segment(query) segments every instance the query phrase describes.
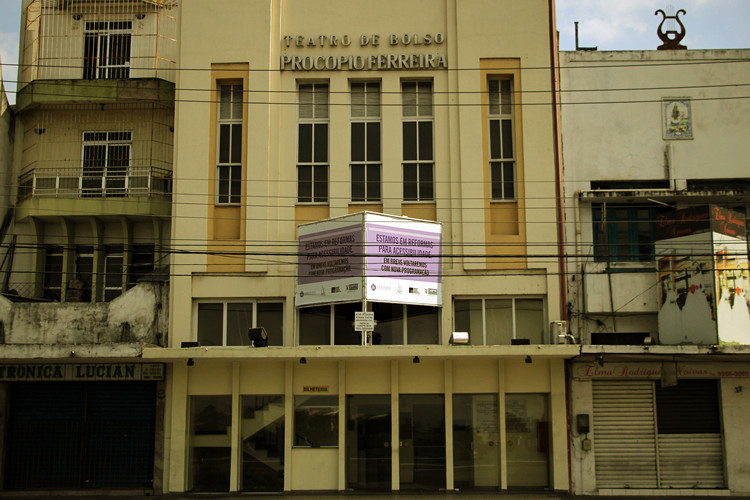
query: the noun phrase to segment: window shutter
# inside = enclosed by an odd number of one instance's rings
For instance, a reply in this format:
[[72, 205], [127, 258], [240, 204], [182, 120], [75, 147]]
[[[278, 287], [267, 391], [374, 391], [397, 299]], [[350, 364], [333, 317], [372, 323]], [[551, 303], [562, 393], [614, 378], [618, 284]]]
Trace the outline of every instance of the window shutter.
[[352, 117], [366, 117], [365, 89], [365, 84], [358, 83], [356, 84], [352, 84], [351, 89], [351, 113]]
[[314, 118], [319, 119], [328, 119], [328, 85], [323, 85], [319, 84], [314, 86]]
[[380, 117], [380, 106], [381, 102], [380, 85], [377, 83], [370, 83], [366, 85], [366, 115], [369, 117]]

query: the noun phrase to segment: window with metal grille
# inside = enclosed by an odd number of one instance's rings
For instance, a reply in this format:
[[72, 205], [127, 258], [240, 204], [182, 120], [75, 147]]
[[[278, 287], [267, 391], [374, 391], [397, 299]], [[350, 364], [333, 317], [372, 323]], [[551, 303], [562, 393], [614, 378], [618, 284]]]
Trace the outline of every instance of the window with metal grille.
[[44, 298], [53, 301], [61, 301], [62, 297], [62, 286], [63, 262], [64, 248], [60, 245], [45, 245], [44, 252], [45, 259], [44, 264], [43, 289], [43, 294]]
[[84, 35], [85, 39], [84, 48], [84, 79], [114, 79], [129, 78], [130, 74], [131, 43], [132, 33], [132, 21], [86, 21]]
[[105, 245], [104, 268], [105, 273], [104, 278], [104, 300], [109, 302], [123, 293], [123, 245]]
[[128, 268], [128, 288], [131, 288], [137, 284], [139, 280], [154, 270], [154, 263], [155, 253], [153, 244], [137, 244], [130, 247], [130, 264]]
[[489, 138], [491, 193], [492, 201], [511, 201], [516, 199], [516, 186], [515, 157], [513, 117], [513, 81], [509, 78], [503, 78], [491, 77], [488, 82], [489, 96]]
[[381, 95], [379, 82], [358, 82], [351, 84], [351, 201], [356, 202], [381, 202]]
[[433, 94], [431, 81], [404, 81], [402, 85], [402, 113], [403, 117], [402, 128], [403, 154], [403, 201], [434, 201], [434, 195]]
[[328, 189], [329, 153], [328, 149], [329, 119], [329, 87], [327, 83], [308, 83], [299, 85], [298, 128], [298, 158], [297, 162], [298, 180], [298, 203], [327, 203], [329, 198]]
[[218, 140], [217, 155], [217, 193], [216, 204], [241, 204], [242, 152], [243, 128], [243, 87], [241, 83], [219, 84]]
[[81, 191], [83, 197], [124, 197], [127, 193], [128, 176], [131, 159], [132, 135], [131, 131], [112, 131], [108, 132], [83, 132], [82, 170]]

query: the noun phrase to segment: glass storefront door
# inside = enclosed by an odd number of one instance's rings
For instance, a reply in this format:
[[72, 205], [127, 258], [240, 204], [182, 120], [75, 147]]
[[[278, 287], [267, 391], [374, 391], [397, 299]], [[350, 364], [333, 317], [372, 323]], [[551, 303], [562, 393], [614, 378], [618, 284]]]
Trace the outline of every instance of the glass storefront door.
[[242, 491], [264, 492], [283, 491], [284, 481], [284, 426], [285, 418], [284, 397], [279, 395], [267, 396], [242, 396], [241, 433], [241, 467]]
[[549, 486], [549, 448], [550, 426], [547, 395], [543, 394], [507, 394], [505, 399], [506, 403], [506, 437], [507, 479], [509, 488], [516, 487], [541, 488]]
[[391, 412], [390, 395], [350, 395], [346, 397], [347, 417], [346, 444], [346, 467], [347, 487], [356, 490], [391, 490]]
[[188, 490], [198, 492], [229, 492], [231, 447], [231, 427], [232, 417], [231, 396], [191, 396], [190, 401], [190, 433], [189, 437], [190, 453]]
[[497, 394], [455, 394], [453, 398], [453, 446], [454, 468], [454, 486], [460, 490], [500, 488], [500, 452], [498, 398]]
[[402, 394], [399, 398], [399, 448], [400, 470], [400, 490], [437, 490], [445, 487], [446, 463], [444, 394], [418, 395]]

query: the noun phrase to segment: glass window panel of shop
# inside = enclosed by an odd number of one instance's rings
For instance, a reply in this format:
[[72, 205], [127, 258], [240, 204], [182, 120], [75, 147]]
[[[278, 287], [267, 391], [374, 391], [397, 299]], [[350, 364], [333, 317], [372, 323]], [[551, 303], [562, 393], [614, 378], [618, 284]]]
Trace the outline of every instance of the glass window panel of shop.
[[298, 203], [327, 203], [329, 198], [328, 189], [329, 149], [329, 90], [328, 83], [305, 83], [299, 85], [298, 130], [298, 158], [297, 162], [298, 182]]
[[549, 486], [550, 423], [549, 419], [548, 398], [546, 394], [506, 394], [505, 400], [506, 453], [507, 473], [508, 488], [543, 488]]
[[453, 444], [454, 484], [459, 490], [494, 489], [500, 487], [500, 455], [498, 394], [454, 394], [453, 399]]
[[544, 301], [540, 298], [474, 298], [470, 299], [454, 299], [454, 331], [469, 332], [470, 345], [507, 345], [512, 344], [514, 340], [521, 343], [527, 340], [531, 344], [543, 344], [545, 340], [545, 318]]
[[351, 87], [351, 166], [351, 202], [381, 202], [381, 101], [380, 82], [352, 82]]
[[210, 346], [249, 346], [248, 328], [263, 327], [268, 335], [268, 346], [283, 346], [283, 303], [275, 301], [252, 301], [222, 302], [198, 302], [197, 307], [197, 318], [196, 322], [197, 338], [201, 345]]
[[434, 201], [434, 193], [433, 102], [432, 81], [403, 81], [402, 86], [402, 109], [403, 193], [403, 201]]
[[298, 447], [309, 448], [338, 447], [338, 427], [339, 413], [338, 396], [332, 395], [296, 395], [294, 399], [294, 437], [293, 446]]
[[[440, 308], [427, 306], [381, 303], [371, 303], [377, 325], [372, 333], [372, 345], [431, 345], [438, 344], [440, 340], [439, 328]], [[354, 313], [362, 310], [361, 302], [299, 308], [299, 345], [359, 345], [361, 341], [361, 332], [354, 330]]]
[[242, 437], [241, 448], [241, 490], [251, 492], [270, 492], [283, 491], [284, 479], [284, 436], [285, 416], [284, 397], [280, 395], [246, 395], [241, 398], [242, 409], [241, 418]]
[[369, 491], [378, 490], [389, 491], [391, 487], [391, 466], [392, 462], [391, 437], [391, 406], [390, 395], [346, 395], [347, 418], [346, 441], [346, 469], [347, 487], [356, 490], [364, 490]]
[[230, 489], [231, 433], [232, 412], [231, 396], [190, 396], [189, 454], [188, 490], [198, 492], [226, 492]]
[[427, 490], [436, 491], [446, 487], [445, 405], [444, 394], [400, 394], [399, 399], [399, 440], [400, 486], [401, 490]]

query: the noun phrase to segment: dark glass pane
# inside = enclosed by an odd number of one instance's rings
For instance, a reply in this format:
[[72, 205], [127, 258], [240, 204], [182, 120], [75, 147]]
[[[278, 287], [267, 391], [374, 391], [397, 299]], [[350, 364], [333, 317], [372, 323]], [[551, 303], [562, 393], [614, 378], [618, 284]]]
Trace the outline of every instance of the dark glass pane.
[[219, 203], [226, 203], [230, 200], [228, 199], [229, 191], [229, 174], [230, 166], [218, 166], [218, 173], [219, 174], [218, 181], [218, 198]]
[[417, 175], [417, 165], [415, 164], [403, 165], [404, 173], [403, 188], [404, 192], [403, 197], [406, 201], [416, 201], [418, 196]]
[[380, 123], [376, 122], [367, 124], [367, 161], [372, 162], [379, 162], [381, 157], [380, 138]]
[[462, 491], [467, 490], [496, 488], [500, 487], [500, 461], [498, 396], [494, 394], [455, 394], [453, 398], [453, 463], [455, 487]]
[[298, 166], [298, 202], [312, 202], [312, 166]]
[[500, 163], [491, 163], [491, 196], [494, 200], [503, 199], [502, 167], [503, 165]]
[[232, 132], [231, 145], [231, 163], [241, 163], [242, 159], [242, 124], [231, 124]]
[[253, 303], [226, 303], [227, 311], [226, 325], [227, 335], [226, 345], [250, 345], [249, 338], [247, 334], [248, 328], [253, 326]]
[[434, 200], [434, 189], [433, 168], [433, 164], [419, 164], [419, 199], [424, 201]]
[[350, 303], [348, 304], [336, 304], [334, 307], [334, 341], [335, 345], [361, 345], [361, 332], [354, 331], [353, 325], [355, 313], [362, 310], [362, 303]]
[[435, 307], [425, 306], [407, 305], [407, 340], [408, 344], [437, 344], [439, 340], [439, 308]]
[[94, 79], [97, 77], [96, 72], [97, 63], [96, 56], [97, 58], [98, 36], [95, 34], [86, 33], [85, 37], [84, 50], [84, 66], [83, 79]]
[[365, 161], [365, 123], [352, 123], [351, 128], [351, 160], [356, 162]]
[[489, 139], [490, 143], [490, 159], [500, 159], [502, 154], [500, 134], [500, 125], [499, 120], [491, 120], [489, 133], [490, 135]]
[[223, 303], [198, 303], [198, 310], [197, 339], [201, 345], [210, 346], [219, 346], [223, 344]]
[[263, 302], [257, 304], [257, 315], [256, 326], [265, 328], [268, 336], [268, 345], [273, 346], [283, 346], [283, 303], [279, 302], [268, 303]]
[[367, 165], [367, 201], [381, 201], [381, 187], [380, 172], [381, 166], [379, 165]]
[[402, 127], [403, 131], [403, 157], [404, 161], [408, 161], [417, 160], [417, 122], [404, 122]]
[[419, 131], [418, 135], [419, 147], [419, 161], [433, 161], [433, 123], [428, 121], [423, 122], [419, 122]]
[[191, 403], [190, 420], [191, 424], [189, 440], [191, 444], [189, 466], [189, 482], [192, 486], [192, 491], [209, 491], [214, 492], [229, 491], [230, 483], [232, 400], [231, 396], [191, 396]]
[[365, 201], [365, 165], [353, 165], [351, 168], [352, 175], [351, 190], [352, 201]]
[[484, 343], [483, 336], [482, 300], [474, 299], [476, 300], [456, 300], [454, 303], [454, 331], [469, 332], [469, 340], [471, 345], [481, 345]]
[[330, 321], [331, 309], [329, 305], [324, 306], [299, 308], [299, 345], [330, 345]]
[[402, 490], [429, 490], [436, 491], [445, 487], [446, 472], [445, 421], [444, 396], [440, 394], [430, 395], [411, 395], [401, 394], [399, 398], [399, 439], [401, 443], [401, 450], [410, 450], [400, 454], [400, 486]]
[[390, 395], [348, 395], [346, 399], [347, 411], [346, 450], [347, 486], [352, 489], [391, 491], [391, 408]]
[[318, 202], [324, 202], [328, 201], [328, 166], [315, 166], [314, 169], [313, 201]]
[[328, 159], [328, 124], [315, 124], [314, 139], [314, 162], [319, 163], [327, 163]]
[[242, 440], [241, 487], [242, 491], [263, 492], [282, 491], [284, 484], [284, 439], [285, 417], [284, 397], [279, 395], [242, 396]]
[[514, 168], [514, 163], [509, 162], [503, 164], [503, 173], [504, 195], [504, 199], [515, 199], [515, 191]]
[[312, 124], [299, 124], [298, 149], [298, 162], [312, 162]]
[[513, 146], [512, 125], [512, 120], [502, 120], [502, 146], [503, 158], [508, 159], [512, 159], [514, 152]]
[[294, 426], [294, 447], [334, 447], [338, 445], [338, 396], [299, 395], [294, 398], [295, 405]]
[[220, 125], [219, 138], [219, 163], [230, 163], [230, 154], [231, 132], [231, 125], [227, 124]]
[[373, 345], [403, 345], [404, 306], [402, 304], [380, 303], [372, 303], [373, 309], [377, 323], [373, 335]]

